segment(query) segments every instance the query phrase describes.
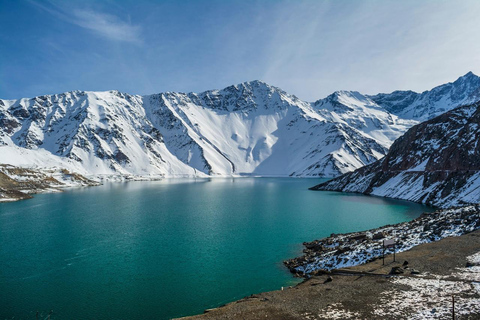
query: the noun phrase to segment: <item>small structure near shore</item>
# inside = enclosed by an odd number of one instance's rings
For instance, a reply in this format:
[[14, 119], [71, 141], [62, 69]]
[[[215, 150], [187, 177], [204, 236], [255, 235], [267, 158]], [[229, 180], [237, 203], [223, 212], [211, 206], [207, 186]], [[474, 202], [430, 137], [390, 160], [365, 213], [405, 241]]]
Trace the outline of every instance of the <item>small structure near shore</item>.
[[387, 240], [383, 240], [383, 253], [382, 257], [383, 261], [383, 266], [385, 263], [385, 252], [387, 248], [392, 247], [393, 247], [393, 259], [394, 263], [396, 261], [395, 254], [396, 240], [394, 239], [389, 239]]

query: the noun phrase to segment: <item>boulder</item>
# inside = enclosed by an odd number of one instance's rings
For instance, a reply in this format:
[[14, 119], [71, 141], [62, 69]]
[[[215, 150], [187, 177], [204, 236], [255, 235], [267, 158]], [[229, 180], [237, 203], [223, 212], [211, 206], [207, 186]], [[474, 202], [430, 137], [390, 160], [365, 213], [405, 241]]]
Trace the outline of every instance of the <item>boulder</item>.
[[385, 236], [383, 232], [379, 232], [375, 234], [374, 234], [372, 238], [374, 240], [379, 240], [384, 238]]
[[360, 235], [353, 236], [349, 239], [357, 241], [366, 239], [367, 237], [367, 235], [365, 234], [358, 234]]
[[398, 267], [393, 267], [389, 273], [389, 274], [394, 275], [403, 274], [404, 272], [404, 270], [400, 267], [396, 266]]

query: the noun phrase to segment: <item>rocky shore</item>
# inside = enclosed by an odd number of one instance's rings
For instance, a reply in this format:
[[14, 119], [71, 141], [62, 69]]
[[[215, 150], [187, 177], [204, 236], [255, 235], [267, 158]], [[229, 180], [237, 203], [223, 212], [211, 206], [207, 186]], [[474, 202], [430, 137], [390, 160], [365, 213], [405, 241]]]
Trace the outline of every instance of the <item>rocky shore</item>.
[[[480, 319], [480, 205], [473, 205], [467, 207], [447, 209], [425, 214], [412, 221], [361, 232], [333, 235], [323, 239], [305, 243], [304, 256], [285, 261], [285, 265], [297, 276], [306, 278], [299, 285], [275, 291], [256, 294], [215, 309], [206, 310], [203, 315], [181, 318], [190, 320], [211, 319], [356, 319], [434, 319], [452, 318], [453, 313], [456, 319]], [[393, 247], [388, 247], [383, 260], [383, 241], [390, 242], [395, 239], [395, 262], [393, 255]]]
[[89, 179], [79, 174], [63, 169], [32, 169], [22, 168], [4, 164], [0, 164], [0, 202], [8, 202], [32, 198], [31, 194], [46, 192], [60, 192], [64, 189], [70, 187], [95, 186], [99, 185], [99, 182]]
[[[333, 234], [329, 237], [319, 240], [304, 243], [305, 248], [303, 256], [285, 261], [284, 263], [295, 276], [307, 277], [315, 273], [362, 264], [382, 257], [384, 253], [402, 252], [420, 244], [436, 241], [451, 236], [458, 236], [480, 228], [480, 205], [473, 205], [465, 207], [439, 210], [431, 213], [424, 213], [418, 218], [411, 221], [394, 225], [390, 225], [366, 231], [343, 234]], [[392, 243], [396, 243], [385, 248], [383, 243]]]
[[380, 258], [368, 263], [352, 267], [342, 268], [324, 272], [313, 273], [299, 285], [275, 291], [256, 294], [215, 309], [206, 310], [204, 314], [181, 319], [186, 320], [223, 319], [396, 319], [452, 319], [453, 314], [458, 319], [480, 319], [480, 229], [457, 237], [447, 237], [438, 241], [419, 245], [403, 252], [397, 253], [395, 263], [392, 255], [385, 256], [385, 266]]

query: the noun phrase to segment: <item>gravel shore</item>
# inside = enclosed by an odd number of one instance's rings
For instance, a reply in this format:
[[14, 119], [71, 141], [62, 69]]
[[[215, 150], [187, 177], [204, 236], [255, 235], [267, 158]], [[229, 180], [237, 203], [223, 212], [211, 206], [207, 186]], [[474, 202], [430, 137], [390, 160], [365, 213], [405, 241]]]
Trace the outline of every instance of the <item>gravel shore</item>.
[[448, 237], [438, 241], [419, 245], [396, 255], [396, 262], [393, 261], [393, 255], [386, 256], [384, 266], [381, 258], [361, 265], [328, 271], [323, 274], [314, 275], [294, 287], [281, 290], [256, 294], [218, 308], [209, 310], [204, 314], [181, 319], [342, 319], [452, 319], [453, 301], [455, 302], [455, 319], [480, 319], [480, 229], [461, 236]]

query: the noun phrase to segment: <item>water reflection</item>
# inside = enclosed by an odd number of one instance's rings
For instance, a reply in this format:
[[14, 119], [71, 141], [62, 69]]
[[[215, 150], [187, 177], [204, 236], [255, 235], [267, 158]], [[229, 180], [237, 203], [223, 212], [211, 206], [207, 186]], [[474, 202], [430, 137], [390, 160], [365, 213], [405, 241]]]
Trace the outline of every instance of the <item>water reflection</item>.
[[145, 182], [109, 183], [99, 187], [70, 190], [63, 193], [38, 195], [34, 199], [0, 205], [0, 318], [27, 318], [36, 310], [54, 309], [59, 318], [93, 318], [164, 319], [197, 313], [256, 292], [276, 289], [296, 281], [280, 263], [285, 259], [301, 254], [301, 242], [325, 237], [330, 234], [360, 230], [409, 220], [430, 209], [421, 205], [358, 195], [312, 191], [307, 188], [324, 181], [318, 179], [258, 178], [215, 179], [173, 179]]

